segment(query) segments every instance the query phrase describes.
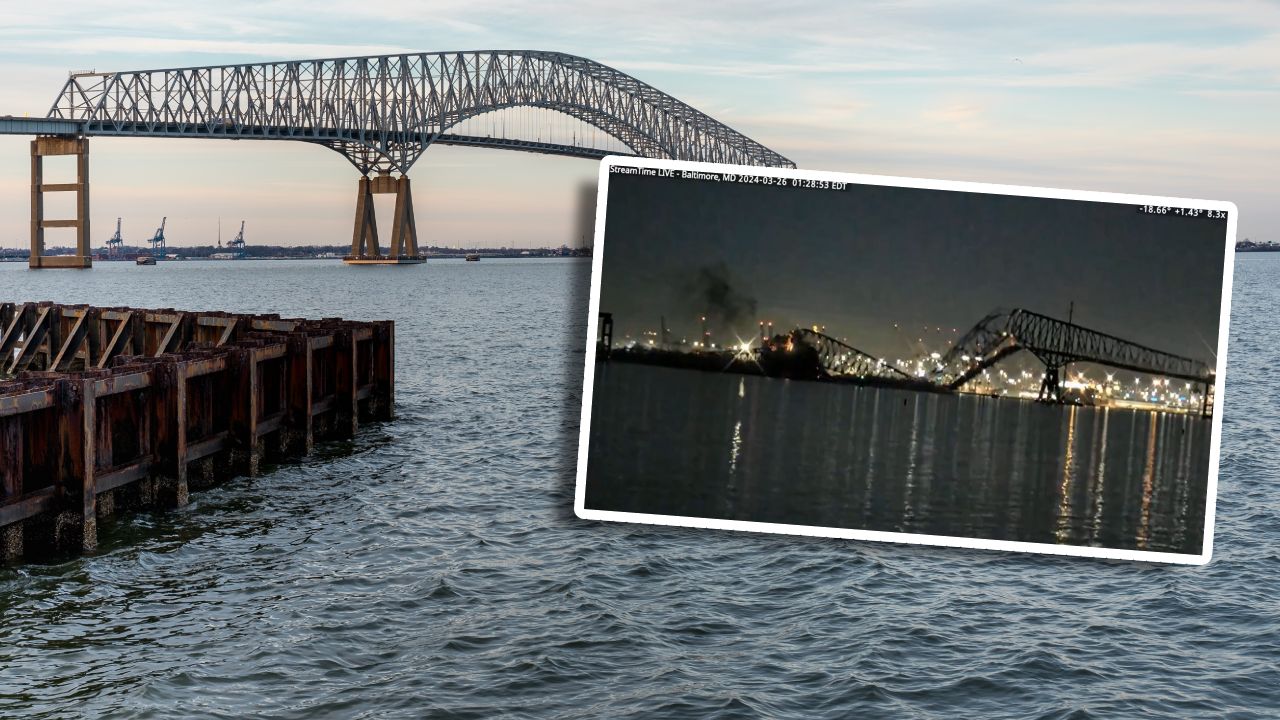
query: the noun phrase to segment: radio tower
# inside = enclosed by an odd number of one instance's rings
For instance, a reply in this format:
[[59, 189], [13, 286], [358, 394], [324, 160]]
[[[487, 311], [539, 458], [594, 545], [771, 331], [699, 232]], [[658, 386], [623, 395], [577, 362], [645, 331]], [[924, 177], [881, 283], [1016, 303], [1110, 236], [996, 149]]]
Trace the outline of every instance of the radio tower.
[[117, 227], [114, 235], [106, 242], [107, 250], [108, 259], [119, 259], [123, 253], [123, 241], [121, 233], [121, 218], [117, 218]]

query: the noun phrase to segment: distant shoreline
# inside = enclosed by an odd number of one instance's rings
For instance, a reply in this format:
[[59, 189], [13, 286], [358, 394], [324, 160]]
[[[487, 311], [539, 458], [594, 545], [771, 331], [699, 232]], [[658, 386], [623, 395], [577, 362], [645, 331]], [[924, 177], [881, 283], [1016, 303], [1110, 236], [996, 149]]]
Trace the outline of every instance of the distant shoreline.
[[[341, 262], [342, 257], [290, 256], [273, 256], [249, 257], [238, 259], [192, 256], [159, 260], [163, 263], [180, 262], [233, 262], [260, 260], [267, 261], [300, 260]], [[492, 254], [480, 253], [481, 259], [590, 259], [589, 255], [530, 255], [515, 253], [496, 253]], [[465, 254], [427, 254], [428, 261], [439, 260], [450, 260], [465, 261]], [[0, 263], [26, 263], [30, 259], [25, 256], [16, 256], [12, 257], [0, 257]], [[114, 260], [94, 258], [94, 263], [118, 263], [129, 264], [134, 262], [134, 258]]]

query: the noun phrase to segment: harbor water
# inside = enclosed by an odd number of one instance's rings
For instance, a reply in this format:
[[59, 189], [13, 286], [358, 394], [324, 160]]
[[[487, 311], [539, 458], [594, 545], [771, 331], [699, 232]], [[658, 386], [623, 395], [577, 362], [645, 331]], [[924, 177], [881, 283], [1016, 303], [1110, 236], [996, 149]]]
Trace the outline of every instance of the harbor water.
[[[174, 262], [151, 267], [102, 263], [90, 271], [29, 271], [19, 264], [0, 264], [0, 298], [396, 320], [398, 419], [364, 427], [354, 443], [323, 444], [307, 460], [201, 492], [182, 511], [117, 517], [102, 523], [98, 553], [50, 563], [0, 567], [0, 717], [524, 718], [951, 717], [1083, 718], [1272, 716], [1280, 703], [1280, 484], [1280, 406], [1272, 367], [1280, 333], [1280, 255], [1238, 259], [1228, 382], [1219, 400], [1224, 430], [1214, 559], [1203, 568], [581, 521], [572, 515], [589, 263], [575, 260], [433, 261], [421, 266], [356, 268], [320, 261]], [[1067, 530], [1106, 539], [1113, 526], [1089, 521], [1092, 496], [1072, 496]], [[1136, 537], [1129, 508], [1102, 491], [1103, 514], [1122, 507], [1115, 537]], [[1097, 415], [1077, 418], [1080, 453], [1095, 454]], [[917, 483], [909, 521], [931, 523], [936, 512]], [[1142, 421], [1111, 413], [1107, 432], [1149, 433]], [[897, 423], [926, 422], [931, 408], [899, 403]], [[1123, 456], [1104, 473], [1105, 488], [1125, 473]], [[1149, 538], [1172, 541], [1170, 530], [1150, 527]]]
[[1032, 401], [785, 380], [619, 363], [602, 363], [596, 370], [586, 508], [599, 510], [1188, 554], [1201, 554], [1212, 422], [1199, 416], [1124, 409], [1044, 405]]

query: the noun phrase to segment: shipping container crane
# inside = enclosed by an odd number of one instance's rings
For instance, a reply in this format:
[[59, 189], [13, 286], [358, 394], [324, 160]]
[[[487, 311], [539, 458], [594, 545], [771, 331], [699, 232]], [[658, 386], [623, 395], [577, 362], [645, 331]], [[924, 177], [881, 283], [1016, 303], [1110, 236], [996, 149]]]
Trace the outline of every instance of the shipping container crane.
[[152, 257], [158, 260], [163, 258], [166, 250], [164, 230], [167, 222], [167, 216], [162, 219], [162, 225], [156, 231], [154, 235], [149, 241], [151, 245], [151, 253]]
[[107, 255], [109, 259], [119, 259], [123, 254], [123, 241], [121, 233], [121, 218], [117, 218], [117, 227], [115, 233], [106, 243], [107, 251]]
[[227, 247], [236, 259], [242, 259], [246, 256], [244, 234], [245, 221], [243, 220], [238, 234], [228, 243]]

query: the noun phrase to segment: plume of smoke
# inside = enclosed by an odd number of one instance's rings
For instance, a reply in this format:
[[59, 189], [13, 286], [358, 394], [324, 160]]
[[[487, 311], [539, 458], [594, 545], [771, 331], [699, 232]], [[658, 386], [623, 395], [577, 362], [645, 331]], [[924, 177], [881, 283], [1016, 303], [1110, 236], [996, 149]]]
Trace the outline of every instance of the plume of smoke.
[[756, 320], [757, 302], [755, 298], [734, 287], [733, 281], [728, 268], [723, 262], [698, 267], [687, 288], [689, 295], [700, 311], [705, 313], [709, 320], [724, 329], [741, 332], [745, 329], [749, 332]]

